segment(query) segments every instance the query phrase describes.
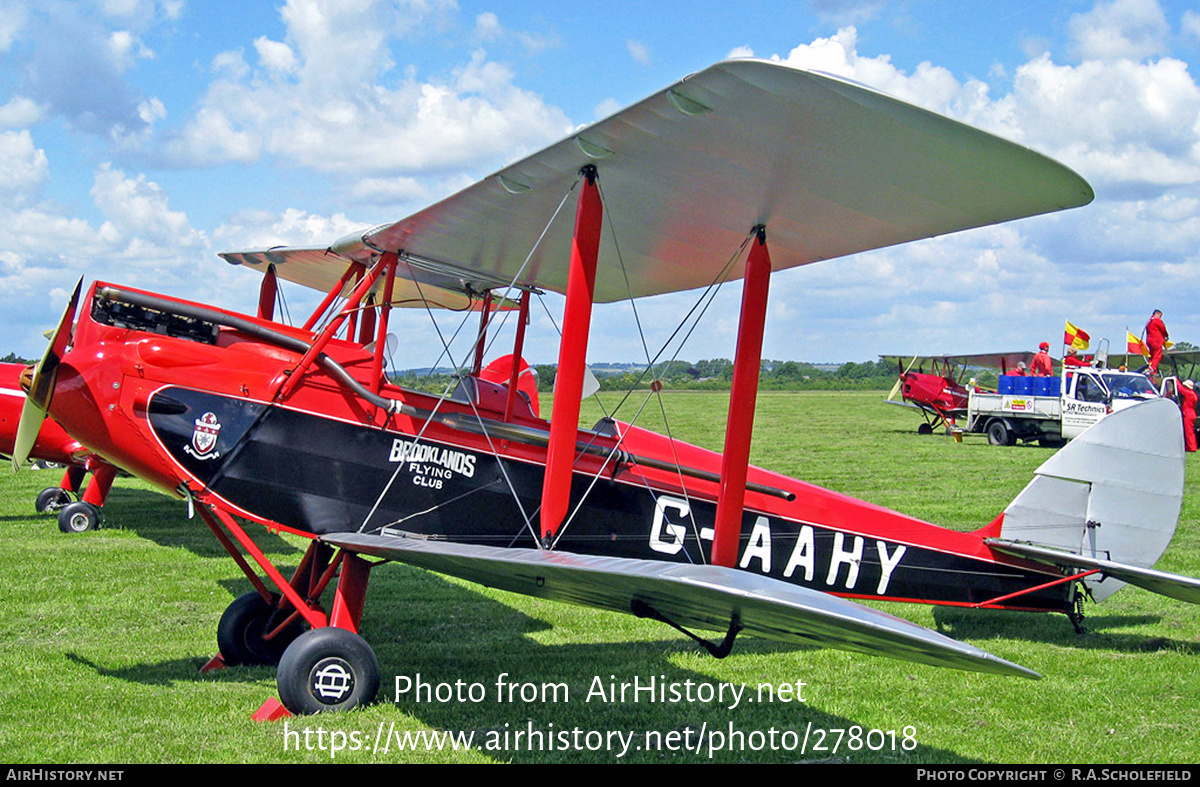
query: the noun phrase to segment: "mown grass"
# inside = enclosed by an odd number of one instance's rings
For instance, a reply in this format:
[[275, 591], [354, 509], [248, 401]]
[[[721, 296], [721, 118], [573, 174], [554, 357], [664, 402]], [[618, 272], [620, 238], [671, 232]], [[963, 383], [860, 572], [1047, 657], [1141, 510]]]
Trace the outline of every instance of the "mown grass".
[[[0, 552], [4, 557], [0, 659], [9, 674], [0, 683], [0, 749], [10, 763], [615, 762], [615, 752], [510, 745], [494, 751], [329, 751], [331, 741], [372, 743], [379, 731], [473, 731], [479, 741], [533, 727], [544, 732], [676, 731], [742, 731], [745, 746], [713, 755], [718, 762], [1065, 763], [1195, 763], [1200, 755], [1200, 609], [1129, 587], [1087, 613], [1088, 634], [1077, 635], [1065, 617], [885, 604], [880, 607], [1041, 672], [1040, 682], [987, 676], [745, 638], [725, 660], [714, 660], [662, 624], [500, 593], [397, 565], [374, 571], [363, 630], [380, 658], [385, 684], [380, 703], [355, 713], [255, 724], [249, 715], [275, 692], [273, 670], [238, 668], [203, 674], [198, 669], [213, 654], [216, 623], [225, 606], [249, 585], [200, 522], [187, 520], [185, 506], [126, 478], [118, 481], [108, 505], [108, 529], [79, 536], [60, 535], [51, 519], [31, 514], [35, 492], [57, 481], [57, 473], [38, 471], [0, 477]], [[918, 437], [911, 413], [883, 405], [879, 393], [766, 393], [760, 398], [754, 462], [955, 528], [975, 528], [993, 519], [1050, 452], [1036, 447], [993, 448], [977, 436], [958, 444], [944, 436]], [[746, 704], [585, 701], [593, 679], [621, 682], [664, 676], [674, 682], [804, 684], [804, 702]], [[671, 432], [679, 438], [720, 449], [727, 398], [719, 394], [677, 393], [666, 397]], [[897, 748], [831, 747], [823, 751], [752, 749], [759, 735], [810, 728], [896, 731]], [[1178, 535], [1159, 568], [1200, 577], [1200, 497], [1194, 491], [1196, 459], [1190, 456], [1187, 494]], [[391, 696], [395, 675], [431, 682], [483, 686], [483, 701], [416, 702]], [[494, 685], [502, 675], [521, 685], [566, 684], [570, 695], [557, 701], [498, 702]], [[290, 569], [300, 558], [302, 542], [258, 531], [251, 532], [276, 563]], [[621, 759], [636, 762], [705, 762], [708, 753], [639, 749]], [[650, 402], [639, 424], [664, 429], [657, 402]], [[641, 401], [631, 401], [617, 416], [628, 419]]]

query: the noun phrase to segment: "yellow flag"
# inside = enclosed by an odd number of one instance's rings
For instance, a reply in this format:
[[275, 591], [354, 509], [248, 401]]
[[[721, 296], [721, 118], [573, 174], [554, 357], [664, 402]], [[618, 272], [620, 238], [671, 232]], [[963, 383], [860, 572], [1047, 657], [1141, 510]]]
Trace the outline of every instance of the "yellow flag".
[[1064, 338], [1064, 344], [1079, 350], [1085, 350], [1089, 347], [1090, 335], [1067, 320]]
[[1131, 354], [1139, 354], [1145, 357], [1150, 355], [1149, 349], [1141, 339], [1135, 336], [1127, 330], [1127, 352]]

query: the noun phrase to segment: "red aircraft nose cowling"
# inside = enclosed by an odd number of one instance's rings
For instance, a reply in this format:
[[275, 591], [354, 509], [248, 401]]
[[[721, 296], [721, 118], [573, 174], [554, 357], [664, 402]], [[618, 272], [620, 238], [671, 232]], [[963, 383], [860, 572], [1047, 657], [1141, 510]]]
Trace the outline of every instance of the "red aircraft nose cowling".
[[71, 435], [110, 462], [167, 489], [175, 488], [180, 479], [159, 457], [145, 431], [144, 409], [140, 417], [122, 404], [122, 397], [133, 393], [124, 391], [125, 379], [120, 373], [121, 363], [114, 363], [113, 355], [105, 346], [77, 348], [64, 357], [58, 368], [48, 413]]

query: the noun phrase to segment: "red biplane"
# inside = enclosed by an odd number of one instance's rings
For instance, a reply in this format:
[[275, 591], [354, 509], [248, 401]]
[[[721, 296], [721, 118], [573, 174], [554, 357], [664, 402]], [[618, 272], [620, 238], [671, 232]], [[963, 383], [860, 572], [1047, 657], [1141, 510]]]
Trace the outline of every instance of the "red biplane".
[[[897, 365], [899, 375], [896, 383], [885, 401], [918, 410], [925, 420], [916, 430], [921, 434], [932, 434], [935, 429], [955, 427], [958, 419], [967, 416], [970, 390], [961, 380], [973, 369], [998, 369], [1002, 375], [1024, 363], [1028, 365], [1034, 354], [1029, 352], [957, 355], [917, 356], [907, 360], [901, 356], [880, 355], [881, 361]], [[896, 400], [897, 394], [901, 395], [901, 401]]]
[[[1075, 173], [1034, 152], [851, 83], [767, 61], [720, 62], [416, 214], [318, 249], [280, 248], [223, 253], [225, 260], [265, 272], [257, 317], [99, 281], [72, 301], [33, 381], [26, 429], [46, 410], [75, 436], [121, 467], [188, 501], [243, 568], [255, 589], [232, 603], [220, 621], [217, 644], [226, 663], [276, 663], [281, 702], [294, 713], [346, 708], [371, 700], [380, 682], [380, 666], [358, 630], [370, 572], [382, 562], [398, 561], [520, 593], [625, 612], [666, 622], [723, 656], [740, 632], [1003, 675], [1033, 676], [1027, 669], [843, 597], [1074, 612], [1083, 592], [1101, 597], [1125, 580], [1197, 601], [1200, 583], [1150, 571], [1174, 531], [1182, 495], [1183, 462], [1178, 413], [1148, 404], [1105, 420], [1101, 442], [1078, 441], [1055, 456], [1006, 511], [977, 533], [954, 532], [748, 465], [769, 278], [776, 271], [874, 248], [1086, 204], [1093, 192]], [[612, 418], [579, 428], [592, 304], [702, 288], [739, 276], [745, 283], [724, 452], [706, 451]], [[475, 362], [446, 397], [401, 388], [383, 374], [389, 315], [402, 302], [480, 312]], [[530, 300], [544, 289], [566, 294], [552, 415], [544, 421], [520, 392], [522, 347]], [[309, 538], [312, 543], [290, 580], [265, 558], [243, 525], [246, 521]], [[326, 298], [300, 328], [271, 319], [277, 277], [328, 288]], [[519, 316], [507, 375], [482, 374], [486, 330], [501, 305]], [[721, 642], [704, 641], [693, 629], [724, 632]]]
[[[101, 511], [118, 470], [64, 431], [55, 421], [47, 419], [36, 432], [28, 431], [27, 435], [33, 437], [33, 444], [20, 449], [27, 457], [64, 466], [65, 471], [59, 486], [45, 488], [36, 496], [35, 507], [38, 512], [57, 512], [59, 529], [65, 532], [81, 532], [97, 528], [101, 520]], [[20, 378], [29, 368], [23, 364], [1, 363], [0, 368], [0, 454], [11, 457], [15, 453], [19, 423], [25, 400]], [[84, 482], [89, 472], [93, 478], [85, 487]]]

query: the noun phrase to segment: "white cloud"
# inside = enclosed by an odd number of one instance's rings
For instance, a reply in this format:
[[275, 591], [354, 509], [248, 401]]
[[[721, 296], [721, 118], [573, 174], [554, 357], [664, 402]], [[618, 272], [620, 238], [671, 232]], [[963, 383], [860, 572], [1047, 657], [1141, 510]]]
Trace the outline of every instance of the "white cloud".
[[[225, 53], [216, 65], [220, 70], [195, 114], [168, 147], [177, 162], [195, 166], [233, 161], [248, 162], [270, 154], [283, 163], [346, 175], [358, 173], [412, 175], [497, 164], [521, 148], [531, 149], [565, 134], [570, 124], [563, 113], [517, 85], [512, 71], [476, 49], [467, 63], [438, 78], [419, 79], [414, 70], [392, 75], [392, 42], [425, 15], [445, 11], [445, 4], [397, 4], [366, 0], [350, 4], [323, 0], [291, 0], [280, 13], [287, 28], [284, 44], [259, 38], [255, 45], [268, 75], [258, 75], [235, 53]], [[494, 33], [500, 22], [483, 14], [476, 25]]]
[[503, 25], [496, 14], [491, 12], [485, 12], [477, 15], [471, 37], [476, 45], [490, 44], [505, 45], [515, 44], [529, 57], [561, 44], [559, 37], [553, 33], [543, 33], [524, 30], [513, 30]]
[[[1156, 3], [1132, 2], [1101, 3], [1071, 24], [1078, 51], [1089, 55], [1077, 64], [1062, 64], [1044, 52], [1003, 73], [1011, 75], [1007, 92], [999, 94], [983, 80], [961, 79], [938, 65], [924, 62], [908, 72], [897, 67], [888, 55], [861, 55], [854, 27], [796, 47], [784, 59], [794, 64], [833, 73], [1007, 137], [1060, 160], [1086, 176], [1098, 193], [1094, 205], [1062, 214], [950, 236], [807, 267], [802, 274], [781, 274], [772, 282], [772, 298], [805, 303], [808, 314], [792, 321], [786, 310], [773, 316], [766, 354], [786, 357], [792, 336], [808, 336], [831, 347], [830, 358], [869, 358], [879, 350], [931, 352], [1021, 348], [1039, 334], [1060, 330], [1064, 316], [1089, 326], [1096, 336], [1114, 336], [1157, 304], [1176, 315], [1181, 336], [1199, 329], [1185, 284], [1200, 259], [1200, 86], [1184, 61], [1162, 55], [1169, 34]], [[910, 347], [904, 332], [918, 331], [931, 346]], [[964, 335], [965, 326], [984, 327], [986, 336]], [[771, 335], [788, 337], [783, 345], [770, 346]]]
[[254, 44], [260, 61], [269, 71], [284, 74], [293, 73], [297, 68], [297, 59], [293, 50], [285, 43], [273, 41], [262, 36], [255, 39]]
[[1080, 58], [1104, 60], [1123, 59], [1139, 60], [1165, 54], [1170, 36], [1170, 28], [1162, 9], [1156, 0], [1115, 0], [1098, 3], [1090, 11], [1074, 15], [1068, 25], [1074, 48]]
[[99, 4], [104, 13], [110, 16], [134, 20], [148, 21], [160, 14], [164, 17], [170, 19], [178, 19], [184, 7], [184, 0], [103, 0]]
[[489, 12], [485, 12], [478, 15], [476, 19], [473, 37], [480, 42], [485, 42], [494, 41], [500, 38], [504, 33], [504, 29], [501, 25], [498, 17], [495, 13]]
[[0, 128], [22, 128], [31, 126], [42, 118], [44, 112], [43, 108], [28, 98], [21, 96], [15, 96], [0, 108]]
[[366, 221], [348, 219], [342, 212], [331, 216], [323, 216], [294, 208], [289, 208], [278, 214], [259, 210], [250, 210], [239, 212], [230, 223], [224, 225], [213, 233], [214, 241], [220, 244], [220, 250], [268, 248], [280, 245], [303, 247], [327, 246], [335, 240], [357, 230], [366, 228]]
[[92, 9], [80, 4], [46, 3], [28, 6], [29, 18], [20, 30], [28, 51], [23, 53], [21, 95], [43, 107], [47, 114], [63, 118], [74, 130], [125, 143], [146, 135], [149, 129], [140, 112], [149, 99], [125, 79], [125, 74], [137, 60], [153, 56], [137, 36], [127, 30], [107, 30], [90, 15]]
[[0, 52], [8, 51], [27, 22], [27, 13], [24, 7], [16, 4], [8, 3], [0, 8]]
[[1200, 13], [1189, 9], [1182, 15], [1181, 30], [1185, 35], [1195, 38], [1200, 39]]
[[195, 246], [203, 242], [201, 234], [192, 229], [184, 212], [169, 210], [167, 196], [157, 184], [149, 181], [142, 175], [132, 178], [104, 163], [97, 169], [91, 194], [96, 205], [108, 218], [101, 231], [110, 239], [126, 238], [131, 245], [141, 246], [149, 242], [166, 246]]
[[[992, 131], [1060, 159], [1103, 187], [1108, 197], [1124, 192], [1200, 183], [1200, 91], [1185, 62], [1168, 57], [1141, 63], [1126, 59], [1085, 60], [1077, 65], [1058, 64], [1045, 53], [1015, 68], [1009, 94], [995, 98], [987, 84], [973, 79], [960, 82], [947, 69], [921, 62], [911, 74], [898, 69], [887, 56], [865, 57], [857, 52], [857, 32], [846, 27], [830, 38], [822, 38], [793, 49], [786, 62], [835, 74], [872, 86], [896, 97]], [[1093, 20], [1091, 30], [1099, 34], [1099, 23]]]
[[851, 24], [861, 24], [875, 17], [885, 4], [887, 0], [813, 0], [812, 7], [817, 14], [840, 25]]
[[1086, 61], [1076, 66], [1058, 65], [1045, 56], [1020, 66], [1015, 75], [1012, 93], [1000, 104], [1007, 119], [1000, 125], [1026, 143], [1060, 157], [1105, 187], [1120, 191], [1200, 182], [1200, 90], [1183, 61], [1166, 58], [1145, 63], [1129, 61]]
[[641, 65], [649, 65], [651, 61], [651, 56], [649, 48], [643, 42], [633, 39], [626, 40], [626, 47], [632, 59], [637, 63]]
[[44, 151], [35, 147], [30, 133], [26, 130], [0, 132], [0, 193], [6, 194], [9, 200], [23, 201], [26, 195], [32, 193], [48, 179], [48, 163]]
[[113, 63], [121, 71], [125, 71], [138, 59], [152, 59], [155, 54], [129, 31], [122, 30], [111, 33], [108, 38], [108, 46], [111, 53]]

